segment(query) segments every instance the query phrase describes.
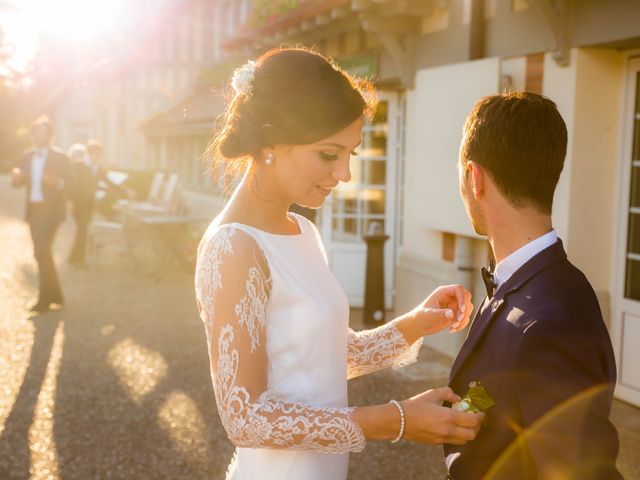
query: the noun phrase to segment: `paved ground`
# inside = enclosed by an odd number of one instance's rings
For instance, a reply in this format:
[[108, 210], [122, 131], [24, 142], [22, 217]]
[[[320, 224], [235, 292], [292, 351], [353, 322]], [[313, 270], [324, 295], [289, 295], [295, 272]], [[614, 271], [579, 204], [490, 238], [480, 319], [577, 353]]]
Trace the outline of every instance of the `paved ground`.
[[[103, 253], [98, 271], [72, 269], [64, 263], [69, 247], [72, 224], [64, 224], [56, 244], [56, 254], [68, 304], [64, 310], [30, 318], [25, 307], [34, 301], [36, 279], [27, 227], [21, 220], [24, 192], [9, 190], [7, 177], [0, 177], [0, 372], [0, 478], [68, 479], [121, 478], [222, 479], [232, 451], [217, 416], [208, 369], [204, 332], [196, 313], [191, 276], [174, 268], [158, 282], [135, 270], [115, 247]], [[370, 443], [363, 453], [352, 455], [349, 479], [435, 479], [443, 477], [441, 448], [406, 444]], [[424, 348], [418, 363], [403, 370], [382, 372], [353, 380], [350, 384], [350, 403], [357, 405], [385, 402], [390, 398], [402, 398], [445, 383], [450, 360]], [[640, 410], [617, 401], [613, 415], [621, 433], [622, 446], [620, 464], [627, 478], [640, 478]]]

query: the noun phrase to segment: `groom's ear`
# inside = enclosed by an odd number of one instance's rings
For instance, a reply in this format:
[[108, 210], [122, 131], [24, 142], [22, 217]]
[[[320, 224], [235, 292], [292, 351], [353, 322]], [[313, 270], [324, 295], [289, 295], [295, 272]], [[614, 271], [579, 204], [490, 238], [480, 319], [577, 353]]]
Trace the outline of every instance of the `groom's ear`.
[[484, 170], [477, 163], [473, 161], [467, 162], [468, 174], [470, 177], [470, 186], [473, 193], [475, 199], [477, 200], [484, 195], [485, 189], [486, 174]]

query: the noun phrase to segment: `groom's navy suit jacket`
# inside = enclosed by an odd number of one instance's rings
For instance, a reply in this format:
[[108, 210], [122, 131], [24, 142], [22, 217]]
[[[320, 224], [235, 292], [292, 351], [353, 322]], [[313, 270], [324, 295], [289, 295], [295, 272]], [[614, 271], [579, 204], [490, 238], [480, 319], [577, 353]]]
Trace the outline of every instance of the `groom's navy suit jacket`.
[[532, 258], [510, 277], [477, 312], [466, 340], [452, 367], [449, 384], [456, 393], [465, 393], [471, 381], [480, 381], [497, 403], [487, 411], [486, 421], [475, 440], [463, 446], [444, 445], [451, 479], [458, 480], [487, 478], [512, 479], [576, 478], [609, 480], [622, 478], [615, 466], [619, 445], [617, 431], [609, 420], [616, 369], [611, 342], [594, 292], [585, 276], [568, 261], [562, 243], [558, 241]]

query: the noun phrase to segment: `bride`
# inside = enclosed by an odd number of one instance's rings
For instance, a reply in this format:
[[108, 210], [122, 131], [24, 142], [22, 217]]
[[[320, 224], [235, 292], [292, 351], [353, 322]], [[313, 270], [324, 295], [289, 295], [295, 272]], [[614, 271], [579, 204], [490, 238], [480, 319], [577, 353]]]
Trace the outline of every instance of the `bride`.
[[237, 448], [226, 479], [333, 480], [346, 479], [349, 453], [362, 451], [367, 441], [380, 440], [462, 444], [476, 437], [483, 415], [460, 412], [442, 406], [442, 402], [460, 400], [448, 387], [425, 392], [408, 399], [375, 406], [348, 407], [347, 379], [392, 366], [402, 366], [415, 361], [423, 336], [448, 328], [455, 333], [467, 325], [471, 311], [470, 294], [461, 286], [440, 287], [415, 309], [378, 328], [357, 333], [350, 329], [348, 300], [330, 270], [320, 236], [313, 223], [288, 210], [293, 203], [318, 209], [336, 185], [350, 180], [349, 157], [360, 141], [364, 117], [373, 113], [376, 100], [370, 83], [352, 78], [329, 59], [304, 48], [275, 49], [236, 70], [231, 83], [235, 92], [213, 143], [215, 159], [221, 159], [225, 173], [244, 171], [243, 177], [222, 212], [213, 221], [200, 242], [195, 280], [198, 308], [207, 333], [211, 373], [219, 416], [230, 440]]

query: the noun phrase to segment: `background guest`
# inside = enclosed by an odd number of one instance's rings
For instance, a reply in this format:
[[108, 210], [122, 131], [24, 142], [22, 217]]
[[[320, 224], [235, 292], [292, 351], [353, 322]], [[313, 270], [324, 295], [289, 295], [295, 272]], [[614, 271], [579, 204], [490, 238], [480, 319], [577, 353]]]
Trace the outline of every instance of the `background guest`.
[[103, 153], [103, 146], [98, 140], [90, 140], [86, 147], [81, 144], [75, 144], [70, 147], [69, 154], [72, 160], [72, 166], [77, 182], [72, 194], [73, 206], [72, 213], [77, 226], [74, 243], [70, 253], [69, 263], [78, 266], [84, 266], [86, 253], [86, 242], [88, 226], [92, 220], [96, 201], [96, 191], [101, 181], [109, 189], [114, 191], [120, 196], [124, 196], [128, 193], [124, 188], [116, 184], [109, 179], [102, 165]]
[[65, 191], [73, 184], [73, 175], [68, 157], [59, 149], [50, 145], [53, 137], [53, 128], [49, 119], [43, 116], [37, 119], [32, 125], [30, 130], [33, 147], [24, 154], [18, 167], [13, 168], [11, 185], [16, 188], [27, 186], [26, 219], [29, 223], [39, 274], [39, 292], [38, 301], [31, 307], [31, 311], [46, 312], [54, 304], [59, 308], [63, 305], [64, 300], [53, 257], [52, 248], [58, 226], [65, 218]]

